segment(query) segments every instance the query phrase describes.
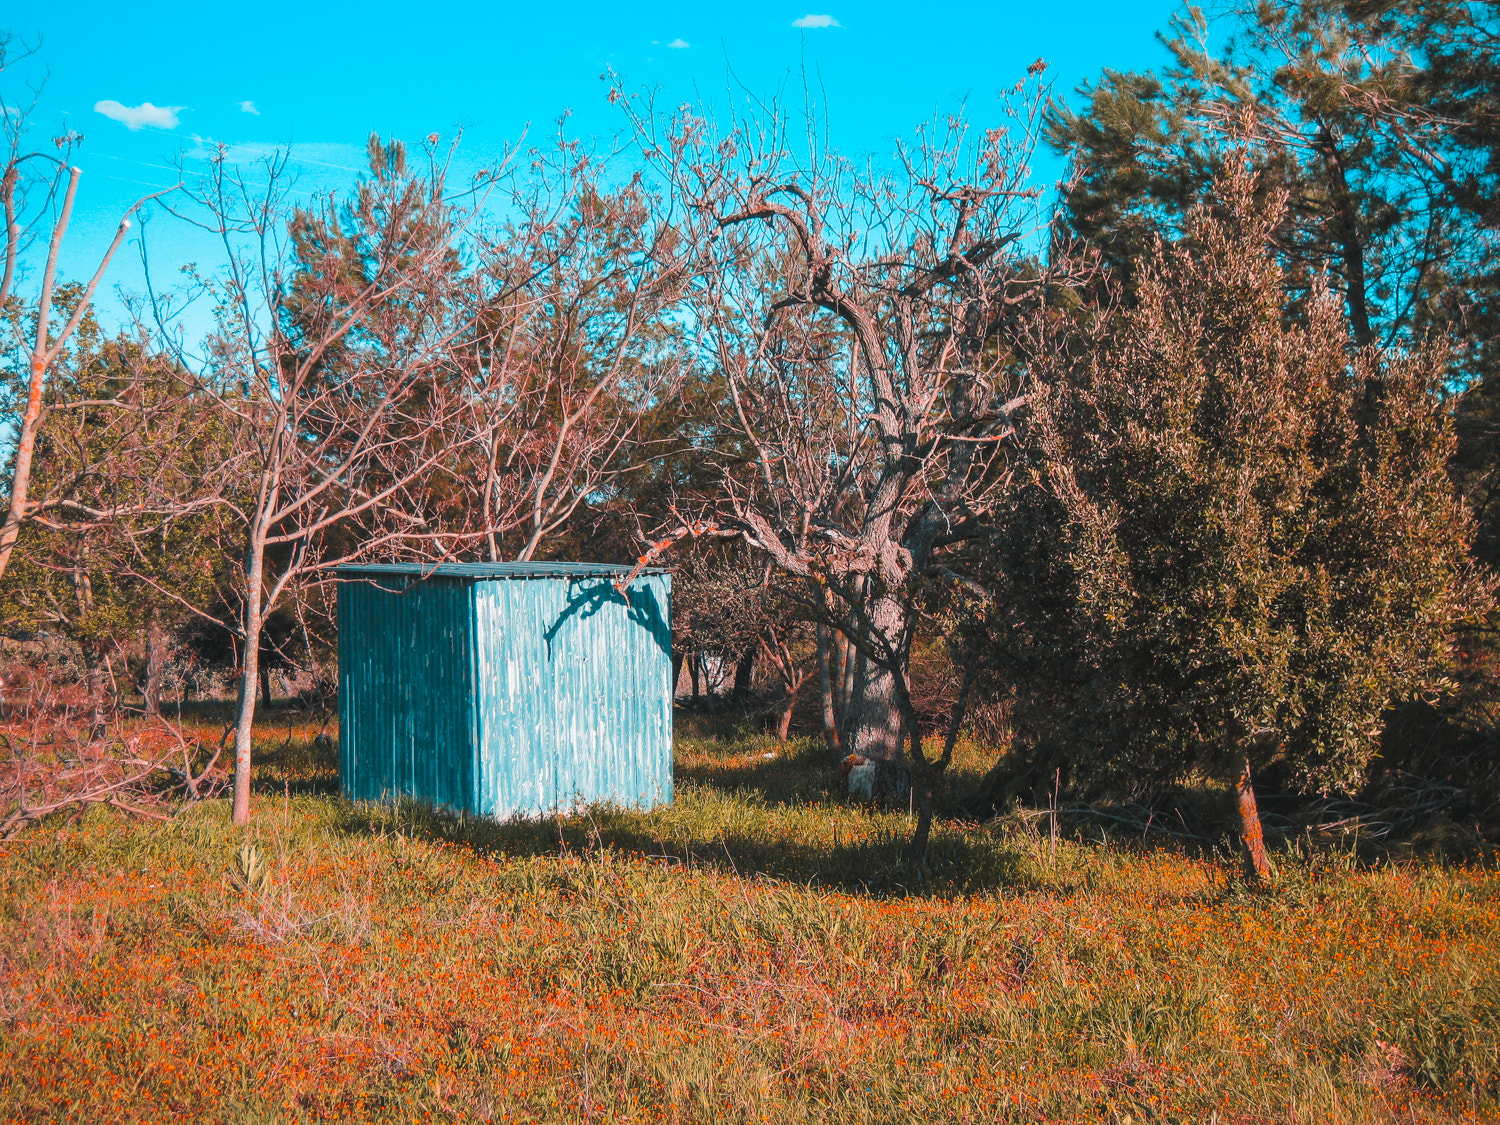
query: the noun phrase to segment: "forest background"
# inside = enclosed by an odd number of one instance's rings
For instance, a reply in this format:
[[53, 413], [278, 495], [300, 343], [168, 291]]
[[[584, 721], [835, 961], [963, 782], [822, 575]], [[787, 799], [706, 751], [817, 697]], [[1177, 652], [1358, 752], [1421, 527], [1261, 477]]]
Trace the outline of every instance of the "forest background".
[[[676, 567], [674, 657], [691, 699], [759, 709], [782, 735], [799, 722], [824, 739], [830, 764], [851, 754], [878, 763], [919, 811], [911, 857], [920, 864], [936, 806], [938, 783], [965, 729], [995, 752], [979, 791], [958, 795], [971, 816], [1022, 801], [1106, 796], [1152, 805], [1194, 776], [1226, 781], [1236, 793], [1248, 871], [1267, 875], [1255, 787], [1308, 796], [1374, 797], [1379, 790], [1481, 828], [1494, 818], [1496, 29], [1493, 4], [1304, 3], [1182, 14], [1164, 37], [1172, 63], [1159, 74], [1104, 71], [1074, 108], [1055, 96], [1040, 60], [993, 107], [942, 116], [917, 129], [887, 160], [839, 153], [808, 81], [786, 97], [667, 107], [608, 74], [620, 132], [585, 143], [562, 125], [547, 144], [530, 139], [456, 174], [460, 140], [370, 137], [366, 172], [348, 189], [296, 194], [281, 151], [248, 164], [221, 150], [127, 217], [150, 215], [151, 239], [122, 226], [94, 272], [62, 277], [81, 136], [52, 136], [6, 95], [6, 521], [0, 531], [8, 703], [63, 715], [107, 758], [109, 734], [123, 708], [165, 717], [172, 703], [233, 691], [236, 820], [248, 819], [256, 706], [327, 706], [336, 681], [332, 570], [342, 561], [671, 560]], [[105, 267], [122, 245], [149, 255], [157, 229], [177, 223], [218, 245], [218, 261], [122, 297], [123, 317], [95, 311]], [[28, 742], [10, 767], [9, 828], [81, 798]], [[116, 756], [86, 777], [101, 800], [162, 777]], [[186, 754], [166, 777], [185, 796], [206, 785], [218, 758]], [[1067, 161], [1054, 198], [1032, 167], [1042, 152]], [[6, 74], [30, 48], [6, 39]]]

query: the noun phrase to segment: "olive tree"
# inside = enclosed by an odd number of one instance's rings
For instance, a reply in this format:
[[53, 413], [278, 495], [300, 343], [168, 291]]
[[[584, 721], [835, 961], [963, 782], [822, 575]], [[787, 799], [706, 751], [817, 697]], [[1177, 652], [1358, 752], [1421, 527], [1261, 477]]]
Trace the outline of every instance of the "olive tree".
[[907, 689], [907, 671], [925, 587], [959, 579], [945, 561], [954, 546], [983, 534], [1006, 477], [1004, 450], [1023, 391], [1009, 333], [1054, 279], [1027, 238], [1045, 227], [1028, 167], [1047, 92], [1039, 63], [1009, 94], [995, 127], [981, 128], [960, 115], [935, 122], [899, 148], [889, 165], [855, 163], [837, 153], [815, 126], [803, 132], [780, 107], [759, 108], [721, 128], [687, 108], [666, 119], [632, 107], [646, 159], [670, 186], [678, 224], [697, 254], [694, 322], [702, 333], [702, 359], [723, 377], [726, 393], [712, 424], [727, 440], [718, 502], [673, 517], [646, 556], [653, 557], [681, 538], [702, 535], [736, 535], [771, 563], [814, 618], [849, 640], [855, 651], [843, 749], [880, 763], [899, 763], [907, 746], [924, 784], [920, 800], [927, 823], [933, 771], [947, 762], [925, 757]]

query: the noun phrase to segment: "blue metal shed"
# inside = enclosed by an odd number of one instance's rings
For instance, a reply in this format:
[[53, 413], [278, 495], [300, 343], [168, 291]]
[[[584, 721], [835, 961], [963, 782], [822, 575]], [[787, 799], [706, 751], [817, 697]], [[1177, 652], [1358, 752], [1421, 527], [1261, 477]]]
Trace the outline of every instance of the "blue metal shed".
[[339, 568], [340, 767], [344, 794], [358, 800], [406, 794], [454, 809], [488, 816], [541, 815], [595, 800], [646, 807], [671, 801], [672, 703], [669, 574], [659, 569], [642, 571], [623, 594], [615, 586], [629, 567], [570, 563], [510, 563], [506, 564], [360, 565]]

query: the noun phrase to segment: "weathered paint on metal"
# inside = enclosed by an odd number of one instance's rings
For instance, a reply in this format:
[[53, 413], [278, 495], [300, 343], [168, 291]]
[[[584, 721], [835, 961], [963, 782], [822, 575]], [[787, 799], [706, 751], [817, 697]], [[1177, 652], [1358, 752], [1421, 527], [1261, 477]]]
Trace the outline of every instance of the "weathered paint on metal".
[[479, 583], [475, 590], [482, 808], [497, 815], [545, 812], [579, 802], [609, 801], [646, 807], [671, 800], [671, 679], [668, 576], [638, 577], [626, 599], [607, 578]]
[[341, 772], [345, 794], [358, 799], [378, 799], [403, 792], [463, 811], [477, 811], [472, 801], [476, 748], [473, 696], [473, 583], [440, 577], [421, 582], [391, 574], [341, 585], [339, 599]]
[[485, 816], [536, 815], [595, 800], [647, 807], [671, 800], [671, 734], [670, 577], [661, 571], [639, 574], [624, 596], [612, 585], [628, 568], [562, 564], [472, 564], [423, 572], [408, 566], [345, 568], [340, 586], [341, 764], [346, 795], [364, 800], [402, 793]]

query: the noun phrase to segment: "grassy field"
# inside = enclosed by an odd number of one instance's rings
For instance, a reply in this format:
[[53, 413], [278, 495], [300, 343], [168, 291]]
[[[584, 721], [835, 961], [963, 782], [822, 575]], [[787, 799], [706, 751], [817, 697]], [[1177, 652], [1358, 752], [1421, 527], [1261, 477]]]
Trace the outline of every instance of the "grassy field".
[[844, 807], [831, 797], [816, 749], [707, 728], [678, 740], [678, 800], [650, 814], [605, 810], [534, 824], [461, 823], [416, 807], [349, 806], [333, 795], [333, 760], [296, 721], [275, 715], [268, 726], [251, 832], [233, 830], [223, 800], [185, 808], [172, 822], [142, 821], [100, 806], [75, 823], [47, 822], [0, 846], [0, 1119], [12, 1121], [650, 1121], [1363, 1123], [1500, 1120], [1500, 877], [1492, 866], [1406, 859], [1361, 865], [1340, 846], [1281, 856], [1274, 888], [1247, 891], [1228, 860], [1105, 837], [1052, 839], [1017, 816], [980, 826], [938, 825], [928, 872], [906, 871], [899, 861], [909, 817]]

